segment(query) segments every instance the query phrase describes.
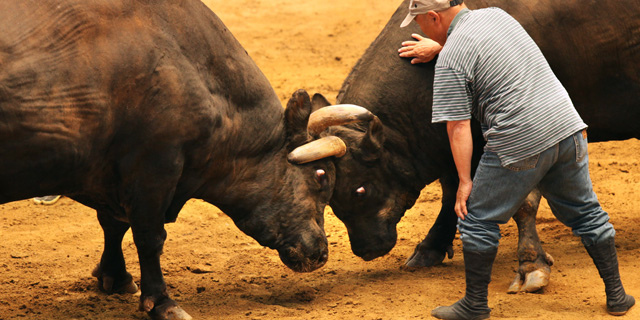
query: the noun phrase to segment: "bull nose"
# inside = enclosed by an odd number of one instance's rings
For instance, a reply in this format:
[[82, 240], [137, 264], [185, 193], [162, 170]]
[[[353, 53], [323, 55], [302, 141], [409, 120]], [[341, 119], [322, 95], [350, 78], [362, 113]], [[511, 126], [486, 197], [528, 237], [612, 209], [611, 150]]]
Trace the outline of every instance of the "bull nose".
[[323, 266], [327, 263], [328, 259], [328, 247], [326, 245], [322, 246], [316, 247], [317, 250], [315, 254], [310, 255], [308, 261], [310, 265], [314, 270], [319, 268]]
[[279, 254], [281, 259], [288, 267], [297, 272], [309, 272], [317, 269], [325, 265], [328, 260], [328, 248], [327, 243], [322, 237], [318, 239], [314, 239], [311, 243], [307, 241], [300, 241], [294, 244], [278, 249]]
[[318, 262], [320, 265], [324, 265], [328, 260], [328, 252], [324, 252], [320, 257], [318, 261]]

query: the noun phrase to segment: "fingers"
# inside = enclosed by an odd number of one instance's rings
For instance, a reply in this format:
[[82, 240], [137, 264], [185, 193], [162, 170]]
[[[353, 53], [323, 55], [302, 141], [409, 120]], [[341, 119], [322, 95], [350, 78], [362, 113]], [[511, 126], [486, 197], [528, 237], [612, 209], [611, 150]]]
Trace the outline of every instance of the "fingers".
[[412, 48], [419, 43], [415, 41], [405, 41], [401, 43], [402, 47], [400, 49], [408, 48]]
[[441, 46], [434, 41], [428, 38], [422, 36], [418, 34], [411, 34], [417, 41], [406, 41], [402, 42], [402, 47], [398, 49], [399, 56], [403, 58], [414, 58], [411, 62], [412, 64], [425, 63], [432, 61], [435, 57], [441, 50]]
[[472, 183], [466, 184], [460, 184], [456, 196], [456, 202], [454, 206], [454, 210], [457, 216], [463, 221], [468, 213], [467, 206], [467, 201], [469, 197], [472, 187]]
[[463, 202], [456, 201], [455, 207], [454, 210], [456, 214], [461, 220], [465, 220], [466, 215], [468, 214], [466, 206], [467, 205]]
[[398, 49], [398, 50], [400, 57], [411, 57], [415, 56], [415, 52], [414, 54], [413, 51], [415, 47], [416, 42], [412, 41], [406, 41], [402, 43], [402, 47]]
[[[431, 61], [433, 59], [431, 58], [417, 57], [411, 60], [412, 65], [413, 64], [426, 63]], [[413, 56], [415, 56], [418, 54], [413, 53]], [[407, 54], [407, 57], [411, 57], [411, 56]]]
[[399, 54], [400, 57], [405, 58], [409, 58], [414, 57], [416, 56], [416, 52], [414, 51], [415, 47], [414, 46], [410, 46], [408, 47], [403, 47], [398, 50]]
[[415, 47], [416, 46], [404, 46], [406, 47], [402, 47], [397, 51], [401, 53], [404, 52], [412, 51]]
[[464, 221], [464, 217], [468, 214], [467, 206], [467, 202], [471, 193], [473, 186], [472, 181], [461, 181], [458, 187], [458, 190], [456, 195], [456, 199], [455, 210], [457, 215]]
[[466, 203], [466, 199], [465, 201], [461, 203], [461, 212], [464, 216], [468, 215], [468, 213]]
[[403, 52], [399, 54], [400, 57], [405, 58], [410, 58], [415, 56], [415, 53], [412, 51], [405, 51], [407, 52]]

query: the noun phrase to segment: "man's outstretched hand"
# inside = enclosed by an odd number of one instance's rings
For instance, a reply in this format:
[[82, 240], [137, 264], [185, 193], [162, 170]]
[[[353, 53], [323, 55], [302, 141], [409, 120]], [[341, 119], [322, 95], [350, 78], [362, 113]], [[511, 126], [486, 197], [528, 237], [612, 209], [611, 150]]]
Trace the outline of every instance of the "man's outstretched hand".
[[418, 41], [406, 41], [402, 42], [402, 47], [398, 51], [400, 57], [407, 58], [414, 58], [411, 60], [411, 64], [424, 63], [428, 62], [434, 59], [437, 54], [441, 51], [442, 47], [436, 42], [430, 39], [415, 33], [411, 35]]

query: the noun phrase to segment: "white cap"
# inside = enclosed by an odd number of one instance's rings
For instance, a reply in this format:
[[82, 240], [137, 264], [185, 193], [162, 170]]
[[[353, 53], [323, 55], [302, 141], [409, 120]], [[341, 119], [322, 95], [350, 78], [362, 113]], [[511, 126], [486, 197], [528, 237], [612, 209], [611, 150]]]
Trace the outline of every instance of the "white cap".
[[411, 23], [417, 15], [426, 13], [430, 11], [443, 11], [451, 7], [462, 3], [462, 1], [456, 0], [411, 0], [409, 6], [409, 13], [406, 17], [402, 23], [400, 27], [405, 27]]

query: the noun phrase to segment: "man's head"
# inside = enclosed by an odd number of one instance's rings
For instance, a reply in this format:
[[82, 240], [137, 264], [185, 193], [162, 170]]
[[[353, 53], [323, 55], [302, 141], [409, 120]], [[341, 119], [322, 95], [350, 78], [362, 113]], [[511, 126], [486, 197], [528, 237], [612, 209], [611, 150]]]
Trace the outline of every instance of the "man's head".
[[417, 15], [424, 14], [430, 11], [438, 12], [443, 11], [451, 7], [461, 4], [464, 0], [411, 0], [409, 6], [409, 13], [402, 23], [400, 27], [405, 27], [413, 21]]
[[422, 31], [431, 39], [443, 45], [446, 38], [447, 31], [451, 22], [459, 10], [449, 10], [450, 8], [458, 6], [462, 4], [464, 0], [411, 0], [409, 4], [409, 12], [401, 25], [402, 28], [408, 25], [415, 19], [420, 26]]

